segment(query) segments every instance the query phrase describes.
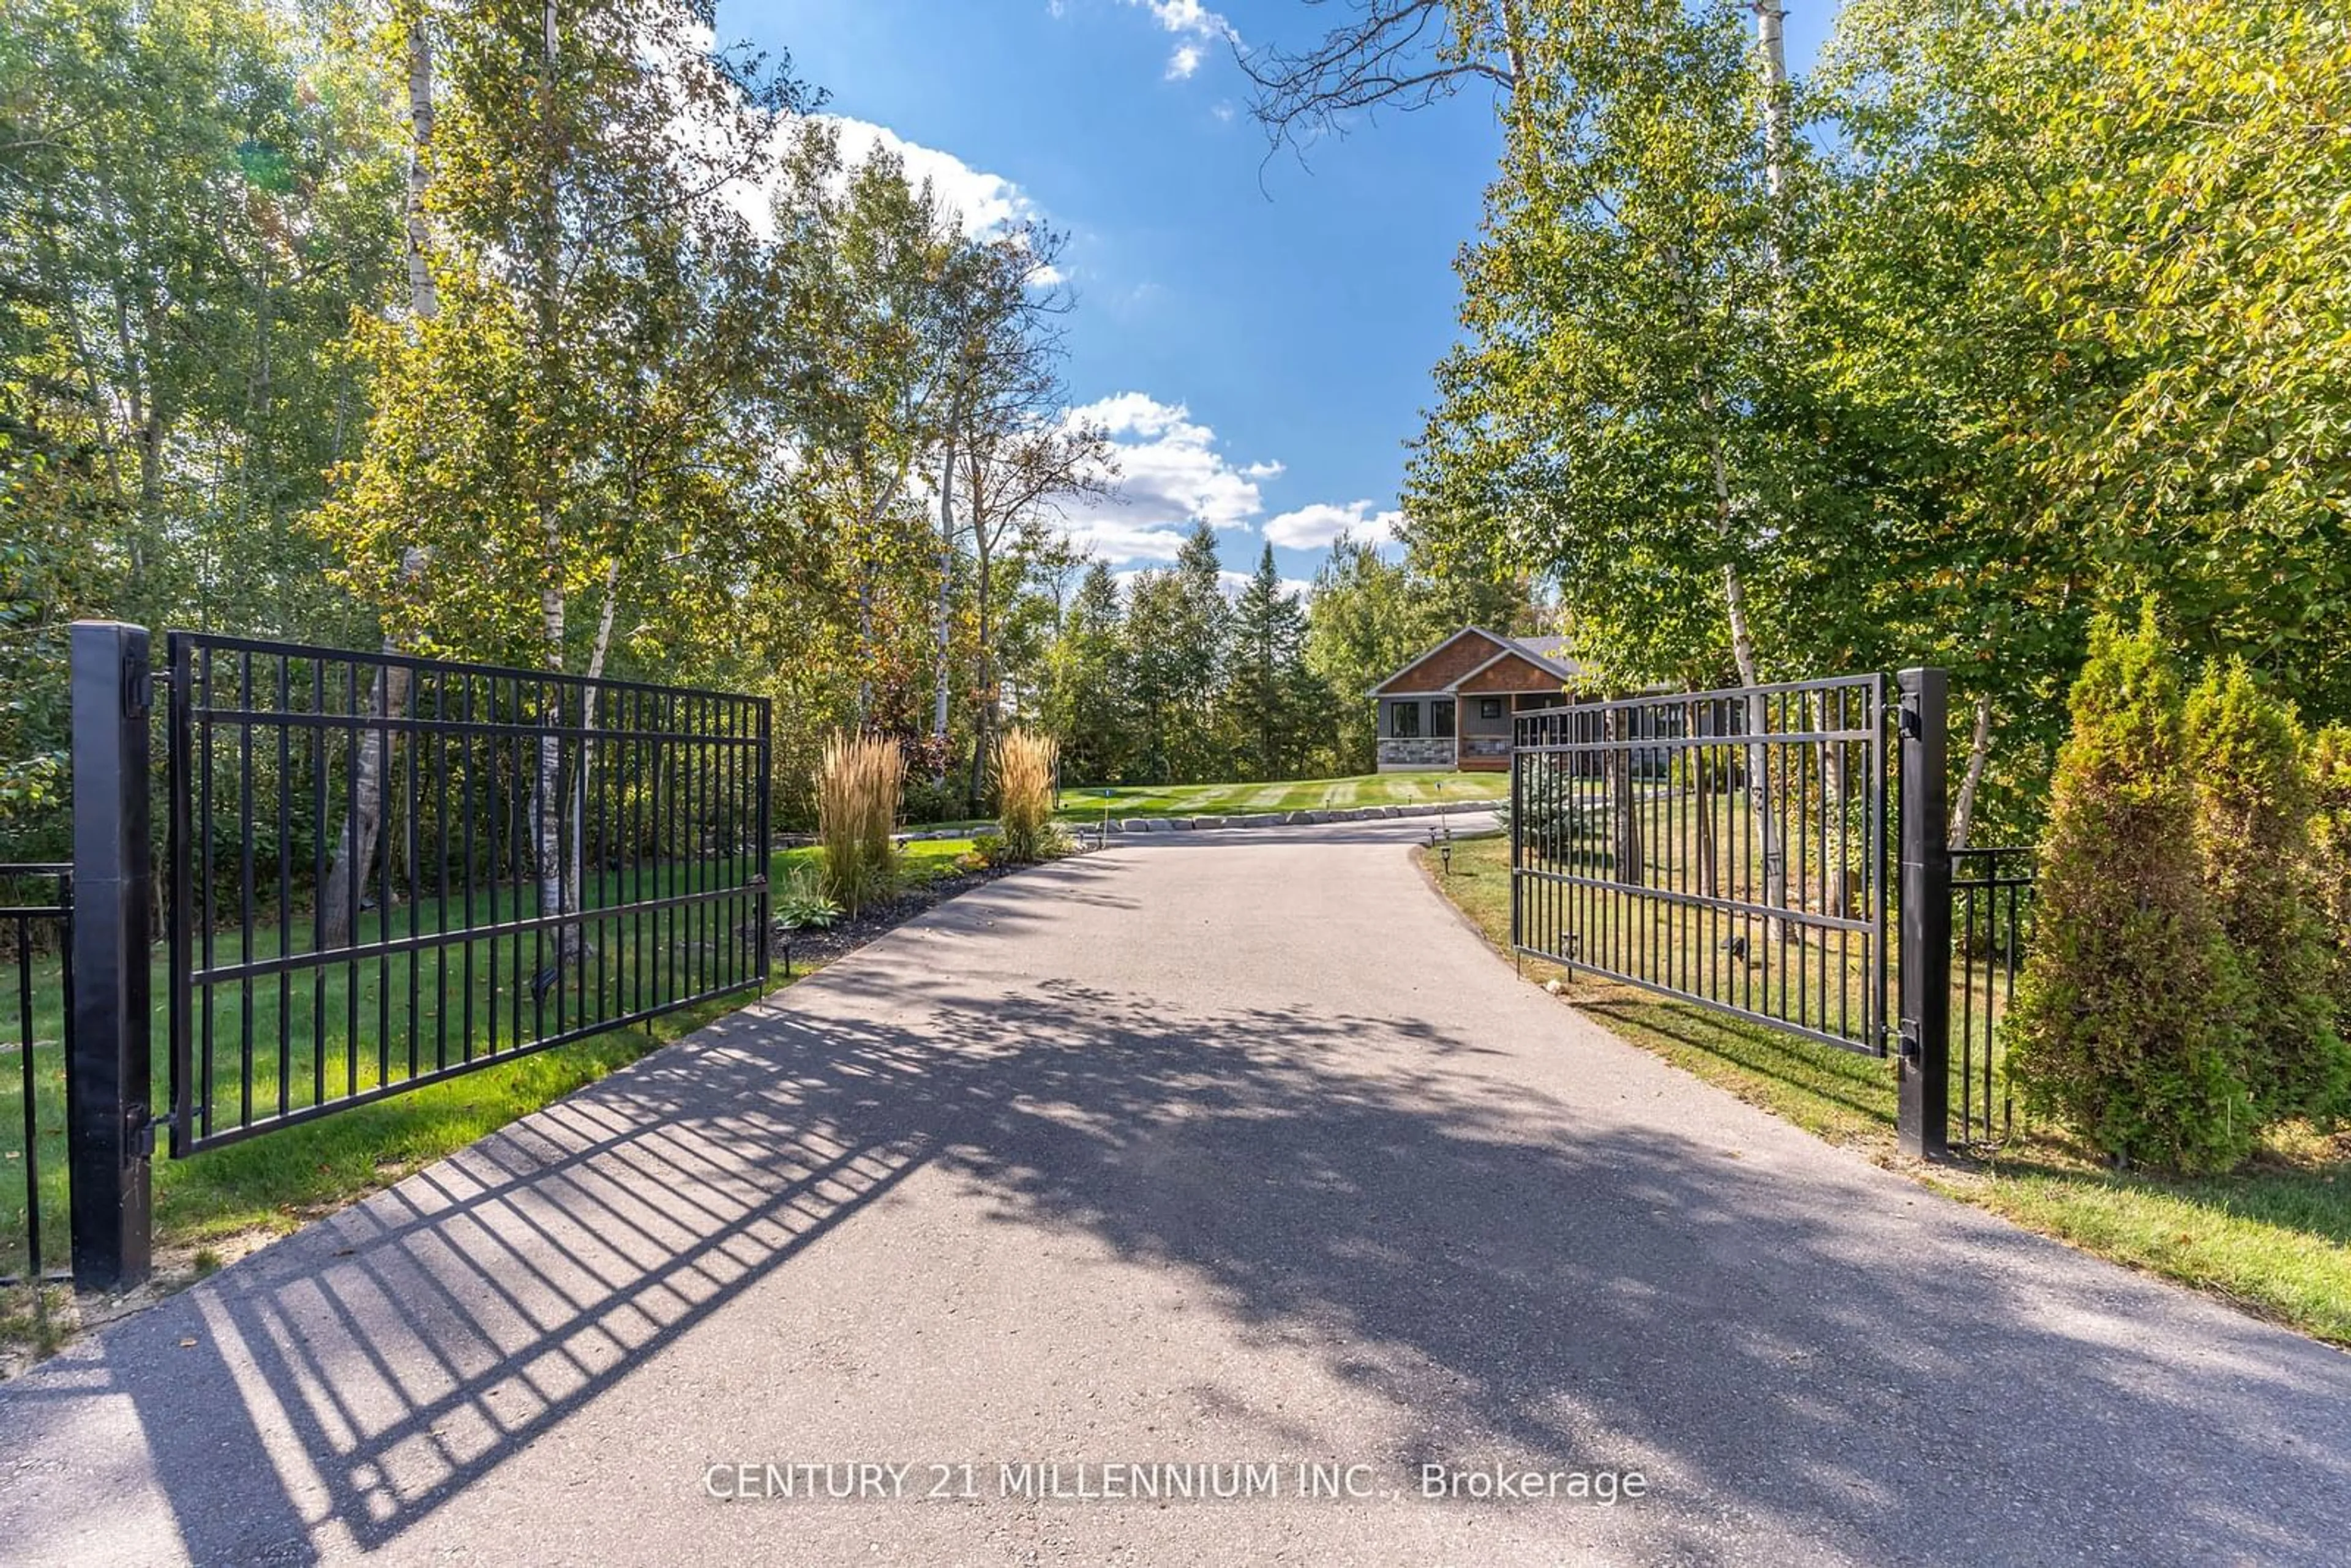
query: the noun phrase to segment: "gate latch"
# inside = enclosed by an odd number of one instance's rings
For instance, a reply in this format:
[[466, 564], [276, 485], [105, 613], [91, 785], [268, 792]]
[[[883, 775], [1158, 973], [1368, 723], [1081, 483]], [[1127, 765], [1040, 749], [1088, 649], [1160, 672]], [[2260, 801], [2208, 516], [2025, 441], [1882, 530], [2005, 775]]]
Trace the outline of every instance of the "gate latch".
[[1914, 1066], [1920, 1061], [1922, 1051], [1919, 1029], [1917, 1020], [1906, 1017], [1899, 1020], [1897, 1033], [1901, 1061]]

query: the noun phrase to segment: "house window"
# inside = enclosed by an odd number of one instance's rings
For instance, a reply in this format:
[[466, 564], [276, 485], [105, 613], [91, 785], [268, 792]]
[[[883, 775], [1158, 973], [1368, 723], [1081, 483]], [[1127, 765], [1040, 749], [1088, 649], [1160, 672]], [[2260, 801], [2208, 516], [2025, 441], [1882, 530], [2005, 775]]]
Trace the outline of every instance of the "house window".
[[1390, 704], [1391, 725], [1390, 737], [1395, 738], [1417, 738], [1420, 735], [1421, 708], [1418, 701], [1403, 701]]
[[1485, 720], [1500, 719], [1503, 716], [1503, 700], [1499, 697], [1479, 698], [1479, 716]]
[[1431, 702], [1430, 721], [1430, 733], [1437, 737], [1451, 737], [1456, 730], [1455, 702], [1451, 699], [1437, 699]]

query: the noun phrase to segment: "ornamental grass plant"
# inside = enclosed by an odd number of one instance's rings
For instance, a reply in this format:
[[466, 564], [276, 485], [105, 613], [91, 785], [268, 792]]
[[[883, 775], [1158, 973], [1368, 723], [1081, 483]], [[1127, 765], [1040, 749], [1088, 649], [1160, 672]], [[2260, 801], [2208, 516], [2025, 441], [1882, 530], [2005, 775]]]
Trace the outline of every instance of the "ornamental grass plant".
[[880, 737], [837, 734], [827, 739], [817, 778], [818, 834], [822, 863], [822, 893], [850, 915], [887, 894], [895, 882], [895, 847], [892, 838], [903, 787], [904, 759], [896, 743]]

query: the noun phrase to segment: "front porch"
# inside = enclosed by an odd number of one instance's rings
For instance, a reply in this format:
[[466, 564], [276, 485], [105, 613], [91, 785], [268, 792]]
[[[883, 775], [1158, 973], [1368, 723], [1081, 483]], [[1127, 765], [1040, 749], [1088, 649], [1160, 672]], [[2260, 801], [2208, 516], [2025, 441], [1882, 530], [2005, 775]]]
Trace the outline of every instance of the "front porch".
[[1553, 706], [1561, 700], [1556, 692], [1460, 696], [1425, 694], [1384, 696], [1379, 699], [1379, 734], [1375, 756], [1380, 772], [1413, 770], [1508, 771], [1515, 711]]
[[1508, 737], [1478, 736], [1402, 738], [1383, 736], [1377, 743], [1377, 764], [1380, 771], [1428, 770], [1506, 771], [1510, 764], [1510, 743]]

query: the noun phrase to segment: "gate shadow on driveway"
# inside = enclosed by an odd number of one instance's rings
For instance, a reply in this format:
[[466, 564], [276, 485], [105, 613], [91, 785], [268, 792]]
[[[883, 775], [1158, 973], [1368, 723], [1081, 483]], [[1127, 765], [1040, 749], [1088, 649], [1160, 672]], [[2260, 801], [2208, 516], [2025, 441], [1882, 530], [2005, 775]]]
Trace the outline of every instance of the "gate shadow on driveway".
[[[2135, 1282], [2110, 1301], [2044, 1317], [2013, 1276], [2071, 1257], [1987, 1218], [1914, 1227], [1882, 1184], [1844, 1176], [1802, 1183], [1654, 1127], [1599, 1123], [1495, 1070], [1489, 1050], [1426, 1021], [1243, 1009], [1174, 1017], [1166, 1000], [1047, 982], [1019, 998], [931, 974], [913, 956], [815, 981], [842, 1013], [860, 991], [884, 983], [908, 1026], [829, 1015], [813, 988], [744, 1011], [127, 1323], [0, 1394], [0, 1406], [37, 1447], [84, 1396], [129, 1396], [183, 1541], [199, 1562], [310, 1560], [332, 1518], [361, 1551], [389, 1547], [559, 1422], [596, 1420], [596, 1398], [780, 1268], [824, 1270], [824, 1240], [925, 1165], [984, 1191], [999, 1225], [1092, 1235], [1126, 1259], [1196, 1278], [1235, 1333], [1282, 1347], [1394, 1406], [1416, 1437], [1395, 1454], [1358, 1455], [1346, 1433], [1307, 1434], [1322, 1452], [1400, 1464], [1508, 1458], [1552, 1468], [1637, 1465], [1659, 1479], [1647, 1540], [1656, 1556], [1738, 1554], [1724, 1520], [1765, 1519], [1862, 1560], [2331, 1561], [2342, 1548], [2351, 1483], [2351, 1363], [2218, 1311], [2194, 1365], [2139, 1343]], [[646, 1506], [678, 1506], [692, 1479], [660, 1476]], [[1876, 1194], [1891, 1212], [1840, 1207]]]

